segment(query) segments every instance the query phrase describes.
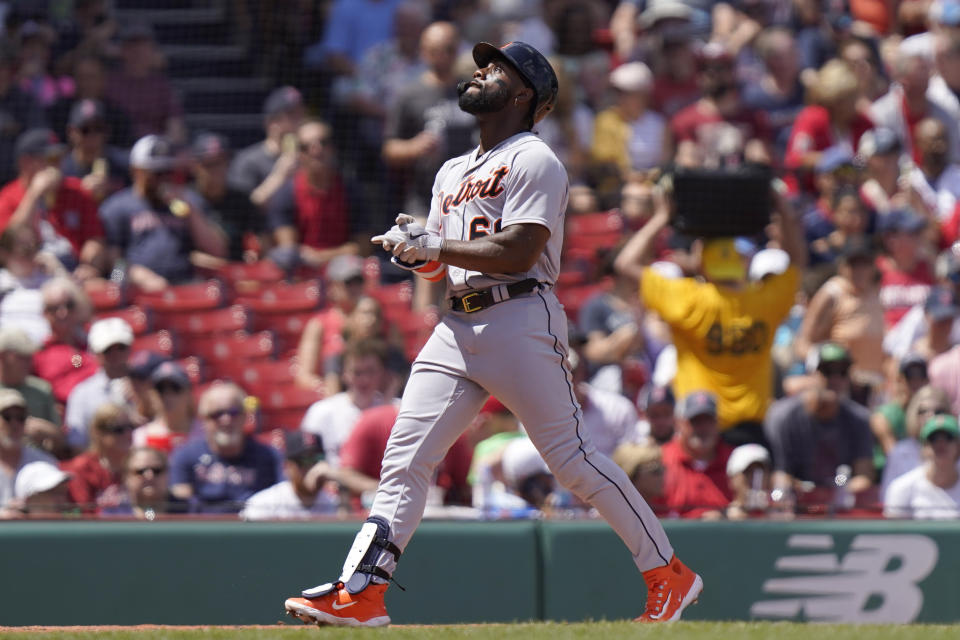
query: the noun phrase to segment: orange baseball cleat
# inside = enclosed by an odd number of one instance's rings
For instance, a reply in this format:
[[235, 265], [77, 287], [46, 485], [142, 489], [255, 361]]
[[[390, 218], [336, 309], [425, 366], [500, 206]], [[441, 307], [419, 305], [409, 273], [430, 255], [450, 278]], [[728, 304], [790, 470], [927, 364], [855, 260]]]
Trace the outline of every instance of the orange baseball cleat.
[[350, 594], [342, 583], [337, 583], [327, 592], [313, 598], [299, 597], [286, 599], [285, 606], [287, 613], [307, 623], [314, 623], [320, 625], [328, 625], [362, 627], [377, 627], [389, 625], [390, 619], [385, 608], [384, 595], [388, 584], [370, 584], [357, 594]]
[[703, 583], [701, 577], [687, 567], [674, 555], [669, 565], [649, 570], [642, 574], [648, 587], [646, 610], [641, 616], [634, 620], [638, 622], [670, 622], [679, 620], [685, 608], [696, 602], [703, 589]]

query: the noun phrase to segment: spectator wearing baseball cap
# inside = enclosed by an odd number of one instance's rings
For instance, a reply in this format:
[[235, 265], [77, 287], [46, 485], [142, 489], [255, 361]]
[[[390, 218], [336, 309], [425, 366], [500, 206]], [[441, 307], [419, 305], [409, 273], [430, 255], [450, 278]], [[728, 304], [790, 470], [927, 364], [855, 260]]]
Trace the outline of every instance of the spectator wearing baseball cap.
[[148, 135], [166, 135], [179, 144], [187, 138], [180, 101], [168, 78], [157, 69], [158, 54], [152, 26], [142, 22], [131, 22], [121, 27], [119, 40], [121, 45], [120, 68], [108, 78], [105, 98], [124, 110], [131, 122], [133, 135], [138, 138]]
[[884, 335], [884, 312], [880, 301], [876, 282], [875, 251], [869, 238], [859, 235], [848, 239], [838, 250], [839, 262], [836, 275], [831, 278], [813, 295], [794, 343], [796, 357], [801, 360], [807, 357], [813, 345], [830, 341], [843, 346], [851, 355], [853, 367], [852, 375], [856, 385], [877, 387], [883, 383], [885, 376], [882, 346]]
[[591, 160], [597, 164], [609, 164], [616, 168], [624, 179], [633, 171], [641, 171], [657, 167], [671, 154], [666, 119], [652, 109], [653, 74], [646, 64], [639, 62], [629, 62], [618, 67], [610, 73], [609, 82], [614, 91], [614, 104], [598, 113], [594, 121], [594, 134], [591, 150]]
[[129, 324], [121, 318], [112, 317], [96, 321], [91, 326], [88, 335], [88, 344], [91, 352], [95, 354], [101, 368], [96, 373], [74, 387], [67, 400], [65, 414], [65, 425], [69, 444], [77, 452], [84, 450], [89, 444], [89, 426], [97, 410], [101, 405], [109, 403], [130, 408], [127, 391], [130, 383], [127, 377], [129, 373], [128, 359], [133, 338], [133, 332]]
[[890, 482], [884, 497], [884, 517], [923, 519], [955, 519], [960, 517], [960, 475], [956, 466], [960, 458], [960, 427], [953, 415], [936, 415], [925, 423], [920, 433], [924, 464]]
[[927, 221], [912, 210], [898, 208], [878, 216], [877, 227], [881, 237], [885, 254], [876, 261], [880, 272], [880, 299], [883, 304], [885, 325], [888, 330], [896, 325], [912, 307], [924, 302], [934, 282], [933, 271], [922, 250], [924, 243], [923, 231], [927, 228]]
[[839, 344], [827, 342], [811, 349], [807, 364], [808, 371], [813, 377], [813, 385], [794, 395], [776, 401], [767, 412], [764, 429], [772, 454], [775, 472], [774, 483], [776, 487], [797, 490], [800, 482], [810, 482], [819, 487], [833, 487], [837, 468], [848, 464], [853, 474], [846, 486], [852, 493], [860, 493], [873, 485], [873, 440], [870, 428], [868, 409], [850, 399], [850, 369], [852, 361], [849, 352]]
[[29, 417], [46, 421], [58, 427], [62, 423], [50, 383], [30, 374], [33, 355], [38, 348], [24, 331], [13, 327], [0, 327], [0, 389], [13, 389], [22, 394], [25, 400]]
[[87, 280], [104, 274], [108, 265], [103, 228], [97, 214], [96, 203], [77, 178], [65, 177], [59, 167], [65, 148], [50, 129], [33, 129], [23, 132], [17, 140], [16, 149], [18, 173], [17, 178], [4, 186], [0, 193], [0, 231], [10, 225], [22, 225], [38, 227], [42, 218], [53, 232], [44, 237], [42, 249], [56, 256], [79, 280]]
[[259, 247], [264, 253], [271, 244], [262, 213], [251, 202], [249, 196], [229, 184], [228, 177], [231, 155], [230, 142], [222, 135], [211, 132], [204, 132], [197, 135], [191, 147], [191, 171], [193, 178], [192, 188], [199, 197], [198, 206], [212, 222], [220, 227], [228, 239], [227, 260], [241, 261], [250, 255], [255, 255], [252, 248]]
[[58, 516], [75, 509], [69, 497], [68, 483], [71, 475], [59, 469], [55, 465], [45, 461], [37, 461], [26, 464], [17, 474], [14, 491], [16, 502], [21, 513], [33, 516]]
[[148, 135], [138, 140], [130, 151], [130, 164], [133, 183], [131, 187], [119, 191], [104, 202], [100, 213], [110, 248], [121, 256], [127, 265], [126, 275], [130, 282], [145, 291], [159, 291], [171, 284], [186, 282], [196, 277], [190, 256], [193, 251], [204, 253], [215, 262], [226, 256], [227, 240], [221, 229], [210, 221], [197, 204], [197, 197], [192, 191], [176, 188], [170, 179], [175, 163], [170, 141], [157, 135]]
[[640, 418], [638, 425], [638, 435], [640, 440], [659, 445], [664, 444], [673, 438], [676, 426], [675, 407], [676, 403], [674, 395], [670, 387], [658, 385], [651, 382], [638, 393], [637, 406]]
[[286, 479], [251, 496], [246, 502], [240, 514], [242, 520], [278, 520], [303, 519], [336, 513], [339, 506], [339, 495], [329, 489], [330, 466], [324, 461], [323, 449], [317, 437], [303, 432], [290, 432], [285, 434], [283, 470]]
[[684, 518], [719, 518], [733, 497], [726, 472], [727, 462], [733, 448], [721, 439], [717, 416], [717, 397], [710, 392], [697, 390], [689, 393], [680, 399], [676, 408], [677, 424], [676, 435], [662, 447], [665, 470], [665, 494], [667, 507]]
[[729, 457], [726, 470], [734, 497], [726, 511], [727, 518], [734, 520], [744, 519], [752, 515], [762, 515], [766, 512], [772, 487], [772, 462], [769, 450], [758, 444], [750, 443], [736, 447]]
[[188, 373], [179, 363], [167, 360], [158, 364], [149, 376], [150, 382], [160, 400], [160, 409], [155, 419], [137, 428], [133, 435], [133, 446], [138, 447], [149, 447], [169, 454], [192, 437], [202, 435], [202, 423], [197, 416], [192, 393], [192, 385]]
[[285, 182], [291, 177], [297, 165], [298, 155], [295, 133], [305, 118], [305, 111], [301, 93], [294, 86], [283, 86], [272, 91], [265, 101], [263, 109], [265, 139], [236, 153], [229, 168], [228, 181], [232, 188], [249, 197], [252, 203], [259, 208], [264, 207]]
[[72, 459], [62, 464], [62, 468], [71, 474], [69, 493], [72, 501], [77, 504], [84, 513], [93, 514], [106, 507], [114, 507], [121, 502], [124, 467], [132, 445], [132, 434], [136, 426], [129, 407], [108, 403], [100, 404], [92, 418], [89, 430], [90, 445], [87, 449]]
[[26, 401], [18, 391], [11, 389], [0, 389], [0, 458], [3, 462], [0, 466], [0, 514], [3, 514], [5, 509], [9, 508], [15, 492], [15, 481], [23, 467], [33, 462], [42, 461], [55, 466], [56, 461], [52, 456], [28, 444], [25, 439], [25, 424], [27, 417]]
[[104, 104], [98, 100], [82, 99], [74, 102], [70, 110], [66, 128], [66, 139], [69, 144], [69, 148], [60, 165], [64, 175], [80, 179], [85, 188], [98, 203], [125, 186], [128, 178], [128, 158], [126, 153], [115, 147], [108, 145], [109, 133], [109, 122]]

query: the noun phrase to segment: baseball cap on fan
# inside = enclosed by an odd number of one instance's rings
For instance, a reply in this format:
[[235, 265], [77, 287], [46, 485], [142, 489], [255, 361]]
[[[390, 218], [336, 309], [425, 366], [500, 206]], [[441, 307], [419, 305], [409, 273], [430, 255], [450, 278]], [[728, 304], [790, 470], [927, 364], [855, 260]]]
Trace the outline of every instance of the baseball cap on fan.
[[129, 324], [121, 318], [111, 317], [94, 322], [91, 326], [88, 335], [88, 345], [95, 354], [101, 354], [112, 346], [119, 344], [130, 346], [133, 342], [133, 331]]
[[292, 86], [283, 86], [272, 91], [264, 102], [263, 113], [265, 117], [270, 118], [293, 111], [303, 106], [303, 102], [302, 95], [299, 90]]
[[70, 127], [79, 128], [94, 123], [106, 123], [105, 109], [103, 105], [100, 101], [89, 99], [83, 99], [74, 103], [70, 111], [68, 122]]
[[609, 78], [610, 85], [622, 92], [629, 93], [637, 93], [649, 91], [653, 85], [653, 76], [651, 71], [647, 65], [641, 62], [631, 62], [619, 66], [610, 73]]
[[155, 172], [169, 171], [174, 165], [173, 153], [169, 143], [166, 139], [158, 135], [150, 134], [139, 139], [132, 148], [130, 154], [130, 164], [132, 168]]
[[62, 154], [65, 148], [58, 137], [51, 129], [43, 128], [34, 128], [26, 131], [17, 138], [15, 145], [15, 154], [18, 158], [22, 156], [41, 157], [50, 157]]
[[706, 391], [693, 391], [684, 397], [678, 406], [678, 416], [688, 420], [701, 415], [717, 416], [717, 403], [716, 398], [713, 394]]
[[960, 315], [960, 303], [953, 288], [951, 287], [938, 286], [931, 289], [924, 306], [924, 310], [926, 314], [931, 320], [935, 322], [952, 319]]
[[70, 479], [71, 475], [61, 470], [55, 465], [45, 461], [36, 461], [24, 465], [17, 473], [14, 486], [14, 496], [22, 499], [51, 490]]
[[210, 162], [224, 158], [228, 156], [230, 151], [229, 142], [225, 136], [211, 132], [204, 132], [197, 135], [191, 149], [194, 159], [202, 163]]

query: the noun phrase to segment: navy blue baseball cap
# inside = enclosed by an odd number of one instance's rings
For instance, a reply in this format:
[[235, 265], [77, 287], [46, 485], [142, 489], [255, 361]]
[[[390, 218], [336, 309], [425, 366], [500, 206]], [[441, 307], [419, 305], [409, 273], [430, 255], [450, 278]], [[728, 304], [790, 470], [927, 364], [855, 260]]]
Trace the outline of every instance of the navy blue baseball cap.
[[28, 129], [18, 137], [15, 144], [15, 153], [16, 157], [25, 156], [40, 157], [56, 155], [63, 152], [65, 148], [57, 136], [51, 129], [43, 128]]
[[72, 127], [80, 127], [95, 122], [102, 123], [106, 122], [105, 108], [100, 101], [89, 99], [82, 99], [74, 103], [69, 114], [68, 124]]
[[688, 420], [697, 416], [704, 415], [717, 416], [717, 402], [716, 398], [713, 394], [706, 391], [693, 391], [683, 398], [679, 406], [678, 416]]
[[263, 109], [263, 115], [268, 118], [292, 111], [303, 106], [303, 100], [301, 92], [293, 86], [283, 86], [272, 91], [265, 101]]
[[529, 44], [519, 41], [515, 41], [498, 47], [486, 42], [481, 42], [475, 45], [472, 52], [473, 59], [480, 68], [486, 67], [491, 61], [498, 58], [505, 60], [513, 66], [535, 92], [536, 104], [535, 115], [545, 106], [555, 104], [558, 92], [558, 80], [553, 68], [547, 59], [537, 50]]
[[216, 133], [208, 132], [204, 132], [197, 135], [193, 143], [191, 151], [195, 159], [201, 162], [206, 162], [223, 158], [229, 156], [230, 150], [229, 142], [225, 136]]
[[831, 147], [824, 151], [816, 165], [815, 170], [816, 173], [830, 173], [838, 169], [845, 167], [854, 167], [854, 156], [848, 151], [839, 147]]
[[877, 223], [878, 229], [882, 233], [902, 232], [909, 233], [917, 233], [923, 230], [926, 226], [926, 221], [917, 214], [908, 209], [897, 209], [884, 214], [879, 215]]
[[147, 380], [161, 363], [168, 362], [169, 358], [156, 352], [144, 350], [138, 350], [131, 355], [128, 361], [129, 375], [133, 378], [140, 380]]
[[676, 403], [674, 395], [670, 387], [651, 384], [642, 389], [638, 397], [637, 406], [642, 410], [646, 410], [652, 406], [664, 404], [674, 407]]
[[960, 304], [952, 287], [937, 286], [931, 289], [926, 300], [924, 307], [926, 314], [930, 316], [932, 320], [937, 321], [951, 319], [960, 314]]

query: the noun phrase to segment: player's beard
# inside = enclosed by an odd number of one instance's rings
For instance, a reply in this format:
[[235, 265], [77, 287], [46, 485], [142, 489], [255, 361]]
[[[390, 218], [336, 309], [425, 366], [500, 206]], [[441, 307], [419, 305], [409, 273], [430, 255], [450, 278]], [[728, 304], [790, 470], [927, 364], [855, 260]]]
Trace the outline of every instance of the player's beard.
[[459, 97], [458, 102], [460, 108], [467, 113], [474, 115], [485, 113], [495, 113], [505, 108], [509, 102], [509, 98], [505, 84], [496, 80], [496, 89], [489, 89], [483, 86], [478, 87], [478, 91], [471, 94], [467, 92], [470, 82], [459, 82], [457, 89]]

